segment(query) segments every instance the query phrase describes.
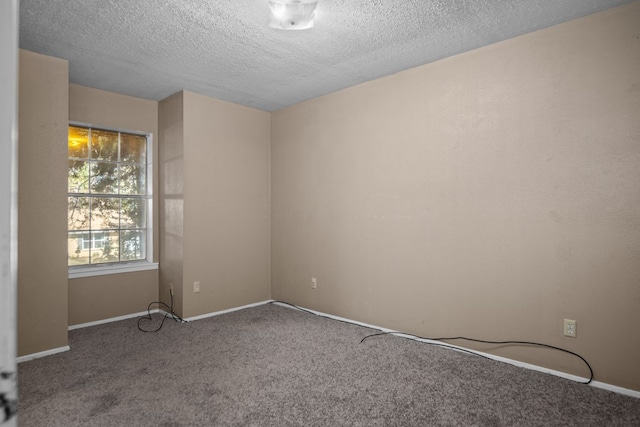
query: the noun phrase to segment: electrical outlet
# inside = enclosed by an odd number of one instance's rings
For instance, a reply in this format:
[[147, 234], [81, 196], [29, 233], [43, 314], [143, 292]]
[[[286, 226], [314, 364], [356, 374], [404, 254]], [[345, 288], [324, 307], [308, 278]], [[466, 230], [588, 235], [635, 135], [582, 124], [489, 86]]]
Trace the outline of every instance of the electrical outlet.
[[193, 283], [193, 292], [195, 293], [199, 293], [200, 291], [200, 282], [198, 281], [194, 282]]
[[169, 290], [171, 295], [173, 296], [174, 294], [174, 285], [173, 283], [169, 283]]
[[316, 289], [317, 287], [317, 279], [312, 277], [311, 280], [311, 287], [312, 289]]
[[570, 337], [577, 337], [577, 324], [576, 320], [564, 319], [564, 335]]

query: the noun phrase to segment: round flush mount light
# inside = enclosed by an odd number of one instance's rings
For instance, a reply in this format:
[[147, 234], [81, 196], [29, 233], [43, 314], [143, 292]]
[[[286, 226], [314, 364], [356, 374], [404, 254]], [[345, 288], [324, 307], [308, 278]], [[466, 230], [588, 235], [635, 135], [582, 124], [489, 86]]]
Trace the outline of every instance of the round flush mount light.
[[270, 12], [270, 27], [285, 30], [300, 30], [312, 28], [314, 25], [315, 10], [318, 2], [317, 0], [268, 0]]

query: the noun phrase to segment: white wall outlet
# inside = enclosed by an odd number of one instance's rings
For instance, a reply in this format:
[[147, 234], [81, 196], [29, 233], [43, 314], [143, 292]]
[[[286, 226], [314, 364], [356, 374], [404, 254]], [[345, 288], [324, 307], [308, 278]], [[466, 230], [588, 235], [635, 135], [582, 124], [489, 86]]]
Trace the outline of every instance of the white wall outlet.
[[313, 277], [311, 279], [311, 287], [312, 289], [316, 289], [317, 287], [317, 279]]
[[564, 335], [570, 337], [577, 337], [577, 324], [576, 320], [564, 319]]
[[174, 285], [173, 283], [169, 283], [169, 290], [171, 295], [174, 295]]
[[193, 292], [195, 293], [199, 293], [200, 291], [200, 282], [198, 281], [194, 282], [193, 283]]

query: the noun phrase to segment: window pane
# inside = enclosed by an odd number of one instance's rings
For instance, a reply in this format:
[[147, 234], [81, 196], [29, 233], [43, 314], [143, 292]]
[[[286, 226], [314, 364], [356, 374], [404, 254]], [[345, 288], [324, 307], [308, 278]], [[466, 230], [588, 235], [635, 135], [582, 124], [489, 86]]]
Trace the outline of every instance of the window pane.
[[92, 250], [93, 249], [101, 249], [103, 248], [105, 244], [105, 240], [108, 237], [106, 233], [102, 232], [93, 232], [95, 233], [91, 233], [89, 242], [88, 242]]
[[68, 230], [88, 230], [90, 227], [89, 199], [86, 197], [68, 197]]
[[68, 134], [68, 157], [84, 158], [88, 158], [88, 136], [89, 134], [88, 129], [79, 127], [70, 126]]
[[136, 135], [121, 133], [121, 161], [144, 164], [146, 160], [146, 144], [147, 140], [145, 136]]
[[146, 200], [140, 199], [135, 199], [123, 198], [121, 201], [121, 218], [120, 227], [124, 229], [135, 228], [146, 228]]
[[142, 195], [146, 194], [145, 177], [145, 166], [137, 165], [123, 164], [119, 166], [120, 176], [120, 194]]
[[89, 238], [89, 233], [83, 232], [68, 232], [68, 266], [77, 265], [85, 265], [89, 263], [89, 250], [83, 250], [84, 244], [83, 245], [84, 240]]
[[91, 230], [108, 229], [117, 229], [119, 226], [119, 221], [120, 217], [119, 212], [119, 199], [115, 198], [101, 197], [93, 197], [91, 200]]
[[89, 164], [85, 161], [69, 160], [68, 177], [68, 193], [89, 193]]
[[121, 232], [121, 260], [138, 260], [146, 258], [146, 232], [143, 230], [130, 230]]
[[93, 160], [118, 161], [118, 132], [99, 130], [92, 130], [91, 135], [91, 157]]
[[91, 193], [106, 194], [117, 194], [118, 190], [117, 173], [117, 165], [113, 163], [92, 162], [91, 167], [90, 189]]
[[92, 242], [94, 247], [91, 251], [90, 260], [91, 264], [115, 262], [119, 261], [119, 246], [120, 248], [118, 233], [116, 230], [111, 232], [105, 232], [91, 233]]

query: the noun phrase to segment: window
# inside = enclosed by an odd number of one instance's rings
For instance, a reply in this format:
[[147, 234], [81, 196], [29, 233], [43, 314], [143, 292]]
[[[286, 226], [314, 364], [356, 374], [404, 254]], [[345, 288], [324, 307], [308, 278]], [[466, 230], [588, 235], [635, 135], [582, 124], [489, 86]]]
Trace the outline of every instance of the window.
[[149, 253], [151, 197], [149, 173], [150, 139], [147, 135], [75, 125], [70, 125], [68, 137], [68, 265], [72, 267], [146, 260]]
[[93, 233], [93, 235], [90, 233], [85, 233], [78, 238], [78, 245], [82, 247], [82, 250], [86, 251], [92, 249], [101, 249], [104, 247], [105, 239], [108, 237], [103, 233]]

